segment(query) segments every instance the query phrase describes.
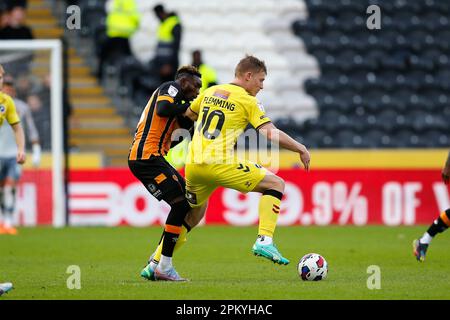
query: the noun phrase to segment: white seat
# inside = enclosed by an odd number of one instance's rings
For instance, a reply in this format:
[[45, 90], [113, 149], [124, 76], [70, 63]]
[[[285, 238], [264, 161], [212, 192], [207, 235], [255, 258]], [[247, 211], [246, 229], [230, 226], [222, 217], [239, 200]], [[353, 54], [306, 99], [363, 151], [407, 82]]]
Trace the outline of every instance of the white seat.
[[141, 30], [132, 39], [133, 50], [139, 58], [153, 56], [156, 31], [159, 23], [152, 10], [157, 3], [162, 3], [170, 11], [175, 11], [180, 17], [183, 27], [183, 32], [180, 56], [180, 64], [190, 64], [193, 50], [198, 49], [202, 51], [204, 61], [216, 70], [219, 83], [227, 83], [234, 79], [234, 70], [238, 62], [248, 53], [265, 61], [268, 69], [268, 73], [263, 89], [258, 96], [272, 120], [280, 116], [286, 116], [287, 112], [294, 117], [304, 118], [318, 113], [314, 99], [303, 92], [304, 79], [320, 76], [320, 69], [314, 57], [307, 55], [303, 42], [293, 34], [290, 28], [294, 19], [307, 16], [307, 10], [304, 1], [292, 0], [259, 0], [255, 1], [231, 0], [197, 0], [193, 1], [179, 0], [137, 0], [142, 16]]
[[285, 91], [281, 93], [281, 98], [285, 101], [287, 109], [292, 111], [305, 109], [306, 110], [317, 109], [317, 105], [315, 101], [311, 96], [307, 95], [304, 94], [299, 91]]

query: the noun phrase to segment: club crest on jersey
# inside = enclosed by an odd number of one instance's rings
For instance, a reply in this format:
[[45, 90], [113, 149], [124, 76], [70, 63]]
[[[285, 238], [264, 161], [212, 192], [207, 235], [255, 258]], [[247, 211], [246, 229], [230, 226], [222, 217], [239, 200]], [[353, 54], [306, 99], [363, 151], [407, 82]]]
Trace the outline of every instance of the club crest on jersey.
[[220, 98], [226, 100], [229, 98], [230, 92], [224, 90], [218, 89], [214, 92], [213, 96], [219, 97]]
[[0, 113], [4, 113], [6, 109], [4, 105], [0, 105]]
[[171, 97], [175, 97], [177, 95], [178, 91], [178, 89], [171, 85], [170, 86], [168, 90], [168, 92]]

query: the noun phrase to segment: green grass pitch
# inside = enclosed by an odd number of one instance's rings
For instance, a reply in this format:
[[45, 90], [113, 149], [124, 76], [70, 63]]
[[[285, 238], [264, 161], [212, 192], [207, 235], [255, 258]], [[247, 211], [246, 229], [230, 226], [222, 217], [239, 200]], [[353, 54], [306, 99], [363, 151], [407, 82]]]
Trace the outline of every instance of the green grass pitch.
[[[258, 227], [237, 227], [205, 226], [194, 229], [188, 236], [188, 242], [175, 254], [174, 263], [179, 273], [192, 281], [184, 283], [152, 282], [140, 278], [139, 274], [151, 250], [159, 239], [162, 227], [140, 228], [123, 227], [113, 228], [21, 228], [18, 236], [0, 235], [0, 282], [12, 281], [15, 289], [4, 295], [0, 299], [132, 299], [195, 300], [212, 299], [237, 300], [246, 299], [269, 300], [336, 299], [450, 299], [450, 276], [448, 272], [450, 263], [449, 232], [438, 235], [430, 247], [425, 263], [418, 263], [412, 255], [412, 240], [426, 231], [426, 226], [400, 227], [368, 226], [364, 227], [343, 226], [311, 227], [277, 227], [275, 239], [279, 249], [292, 262], [287, 266], [275, 265], [264, 258], [252, 256], [251, 250]], [[321, 253], [330, 265], [327, 280], [316, 282], [301, 281], [297, 273], [297, 261], [305, 254], [312, 252]], [[372, 275], [366, 272], [370, 265], [379, 265], [381, 272], [381, 289], [368, 290], [366, 281]], [[67, 279], [72, 275], [65, 272], [70, 265], [79, 265], [81, 272], [81, 289], [67, 289]]]

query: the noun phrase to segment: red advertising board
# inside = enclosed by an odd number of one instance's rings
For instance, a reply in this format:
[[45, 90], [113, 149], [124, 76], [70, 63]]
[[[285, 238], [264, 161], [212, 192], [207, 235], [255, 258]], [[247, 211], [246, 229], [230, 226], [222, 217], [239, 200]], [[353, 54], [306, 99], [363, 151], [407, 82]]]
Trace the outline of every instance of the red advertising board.
[[[439, 170], [399, 170], [395, 169], [383, 170], [374, 169], [354, 170], [328, 170], [320, 169], [307, 172], [299, 169], [279, 170], [278, 174], [286, 181], [286, 188], [277, 225], [327, 225], [331, 224], [344, 225], [356, 225], [379, 224], [392, 226], [401, 225], [428, 224], [443, 210], [450, 207], [449, 188], [441, 182]], [[152, 197], [127, 169], [101, 169], [97, 170], [74, 170], [70, 172], [69, 196], [69, 217], [71, 225], [103, 225], [112, 226], [121, 225], [144, 226], [164, 223], [170, 208], [165, 202], [160, 203]], [[52, 224], [50, 171], [25, 171], [18, 194], [19, 206], [19, 222], [25, 225]], [[204, 224], [254, 225], [258, 223], [258, 203], [260, 195], [256, 193], [241, 194], [233, 190], [218, 188], [211, 197]]]

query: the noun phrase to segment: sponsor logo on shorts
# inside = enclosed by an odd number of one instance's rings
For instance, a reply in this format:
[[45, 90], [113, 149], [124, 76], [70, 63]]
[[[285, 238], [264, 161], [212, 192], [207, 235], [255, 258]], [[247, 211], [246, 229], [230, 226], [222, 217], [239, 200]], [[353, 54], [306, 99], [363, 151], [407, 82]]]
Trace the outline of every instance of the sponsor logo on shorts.
[[154, 184], [150, 184], [149, 183], [148, 188], [150, 192], [155, 198], [159, 199], [159, 198], [162, 194], [162, 193]]

